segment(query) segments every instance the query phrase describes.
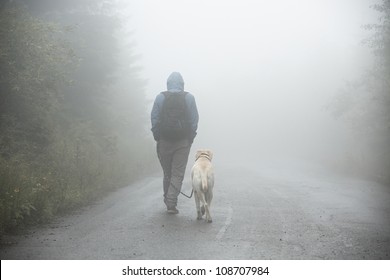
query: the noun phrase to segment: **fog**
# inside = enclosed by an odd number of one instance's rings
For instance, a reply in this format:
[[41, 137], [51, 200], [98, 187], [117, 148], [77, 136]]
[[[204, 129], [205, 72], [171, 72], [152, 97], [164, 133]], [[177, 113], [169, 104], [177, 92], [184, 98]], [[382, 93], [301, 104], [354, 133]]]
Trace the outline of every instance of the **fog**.
[[200, 116], [198, 134], [193, 147], [208, 147], [214, 150], [218, 157], [225, 156], [230, 159], [233, 154], [257, 156], [290, 156], [324, 160], [345, 156], [345, 150], [351, 148], [353, 136], [348, 129], [334, 119], [326, 108], [345, 82], [359, 78], [370, 62], [370, 52], [361, 42], [368, 34], [361, 26], [376, 20], [376, 14], [370, 7], [374, 1], [338, 0], [256, 1], [182, 1], [178, 0], [158, 1], [132, 1], [128, 6], [129, 24], [133, 29], [144, 77], [148, 80], [147, 93], [152, 103], [155, 96], [165, 89], [167, 76], [173, 71], [180, 71], [185, 81], [185, 89], [195, 96]]
[[[19, 243], [13, 237], [5, 249], [18, 258], [38, 258], [191, 259], [270, 258], [375, 259], [388, 258], [390, 157], [389, 67], [388, 54], [389, 1], [377, 0], [154, 0], [34, 0], [0, 0], [0, 113], [0, 195], [0, 236], [7, 231], [52, 220], [56, 215], [105, 197], [80, 215], [53, 223], [57, 226], [35, 232]], [[183, 197], [179, 198], [180, 218], [165, 217], [161, 193], [162, 174], [151, 129], [150, 115], [155, 97], [166, 89], [167, 79], [172, 72], [180, 72], [185, 82], [185, 90], [194, 95], [199, 113], [198, 135], [194, 140], [183, 183], [176, 182], [186, 196], [191, 190], [191, 170], [197, 149], [208, 148], [213, 151], [216, 183], [212, 211], [215, 221], [209, 231], [195, 221], [195, 207]], [[172, 187], [163, 201], [173, 205]], [[377, 29], [364, 28], [368, 24], [378, 24]], [[195, 231], [196, 239], [186, 240]], [[172, 240], [183, 246], [172, 246]], [[99, 240], [109, 235], [106, 243]]]

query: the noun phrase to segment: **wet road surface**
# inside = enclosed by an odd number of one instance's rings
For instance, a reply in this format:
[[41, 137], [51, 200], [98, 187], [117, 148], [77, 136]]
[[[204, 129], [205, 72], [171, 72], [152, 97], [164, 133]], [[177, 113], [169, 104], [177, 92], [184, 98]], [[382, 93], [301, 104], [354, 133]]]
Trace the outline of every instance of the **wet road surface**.
[[[58, 218], [50, 224], [37, 228], [33, 228], [19, 236], [6, 236], [0, 252], [1, 259], [198, 259], [390, 259], [390, 187], [373, 182], [328, 174], [319, 168], [271, 163], [263, 164], [248, 163], [244, 164], [215, 164], [216, 181], [211, 212], [213, 223], [196, 220], [195, 201], [180, 195], [178, 208], [180, 212], [177, 216], [167, 214], [162, 199], [162, 181], [160, 174], [144, 179], [110, 194], [105, 198], [81, 210], [76, 214]], [[183, 185], [183, 192], [190, 194], [190, 183], [188, 173]]]

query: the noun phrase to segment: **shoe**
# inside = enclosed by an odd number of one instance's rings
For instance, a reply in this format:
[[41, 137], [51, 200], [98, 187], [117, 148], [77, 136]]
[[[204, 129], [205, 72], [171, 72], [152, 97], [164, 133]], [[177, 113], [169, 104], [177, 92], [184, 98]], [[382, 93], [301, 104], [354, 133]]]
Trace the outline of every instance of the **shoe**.
[[169, 214], [178, 214], [179, 212], [177, 208], [175, 207], [168, 207], [167, 212]]

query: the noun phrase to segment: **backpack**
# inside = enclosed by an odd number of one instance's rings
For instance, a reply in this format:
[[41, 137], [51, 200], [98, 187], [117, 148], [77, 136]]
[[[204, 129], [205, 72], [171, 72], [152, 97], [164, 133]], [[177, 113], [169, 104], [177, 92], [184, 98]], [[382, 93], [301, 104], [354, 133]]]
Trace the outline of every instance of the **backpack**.
[[187, 92], [172, 93], [170, 92], [163, 92], [165, 97], [161, 112], [160, 123], [160, 134], [162, 138], [170, 141], [174, 141], [183, 139], [189, 136], [189, 125], [186, 98]]

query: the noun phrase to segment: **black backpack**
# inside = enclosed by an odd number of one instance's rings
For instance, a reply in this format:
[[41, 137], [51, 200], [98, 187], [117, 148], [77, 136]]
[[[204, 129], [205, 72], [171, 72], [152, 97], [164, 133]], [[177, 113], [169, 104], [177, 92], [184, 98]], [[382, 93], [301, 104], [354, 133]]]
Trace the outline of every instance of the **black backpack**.
[[162, 107], [160, 121], [160, 134], [162, 138], [170, 141], [174, 141], [183, 139], [188, 137], [190, 129], [188, 118], [188, 111], [187, 107], [186, 98], [187, 92], [171, 93], [173, 92], [163, 92], [165, 98]]

